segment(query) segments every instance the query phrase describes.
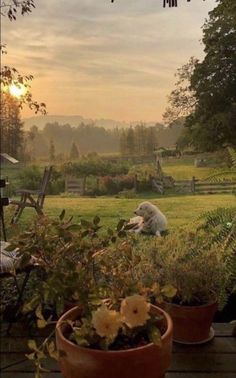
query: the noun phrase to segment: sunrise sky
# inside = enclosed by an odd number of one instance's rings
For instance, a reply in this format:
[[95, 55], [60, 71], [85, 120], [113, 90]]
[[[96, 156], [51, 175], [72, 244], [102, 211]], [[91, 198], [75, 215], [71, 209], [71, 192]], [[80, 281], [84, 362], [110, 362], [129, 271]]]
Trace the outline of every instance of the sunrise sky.
[[[203, 47], [200, 42], [202, 34], [201, 28], [208, 13], [216, 4], [215, 0], [193, 0], [189, 3], [184, 0], [179, 0], [179, 8], [162, 9], [162, 0], [118, 0], [112, 5], [109, 0], [35, 0], [36, 8], [30, 15], [18, 16], [17, 21], [11, 23], [6, 17], [2, 22], [2, 42], [7, 44], [8, 53], [4, 58], [3, 63], [14, 66], [23, 74], [33, 74], [35, 78], [32, 84], [32, 92], [36, 100], [46, 102], [48, 114], [67, 115], [80, 115], [90, 118], [109, 118], [128, 121], [160, 121], [167, 102], [167, 96], [173, 87], [175, 81], [174, 74], [177, 68], [186, 63], [191, 56], [203, 58]], [[23, 117], [29, 117], [35, 114], [24, 108]]]

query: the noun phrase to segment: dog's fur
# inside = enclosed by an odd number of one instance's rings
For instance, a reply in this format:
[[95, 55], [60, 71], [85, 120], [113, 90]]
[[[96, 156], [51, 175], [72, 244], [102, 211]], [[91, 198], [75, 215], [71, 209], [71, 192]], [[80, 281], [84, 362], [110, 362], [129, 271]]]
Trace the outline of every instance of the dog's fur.
[[165, 216], [156, 206], [151, 203], [146, 201], [146, 202], [141, 203], [138, 207], [134, 212], [137, 216], [133, 218], [130, 219], [130, 223], [133, 224], [132, 223], [136, 224], [133, 229], [134, 232], [141, 233], [154, 234], [152, 235], [160, 236], [162, 232], [167, 230], [167, 221]]

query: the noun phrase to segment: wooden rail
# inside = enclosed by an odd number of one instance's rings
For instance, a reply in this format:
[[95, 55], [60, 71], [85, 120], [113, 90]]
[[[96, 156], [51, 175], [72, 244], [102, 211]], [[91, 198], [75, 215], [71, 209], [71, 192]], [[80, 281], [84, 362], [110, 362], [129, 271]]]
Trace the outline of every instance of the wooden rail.
[[78, 194], [78, 195], [82, 193], [83, 184], [81, 179], [75, 178], [76, 177], [67, 176], [65, 180], [65, 192], [74, 194]]
[[193, 177], [192, 180], [179, 180], [175, 181], [174, 185], [176, 193], [177, 192], [194, 193], [201, 194], [205, 194], [226, 193], [231, 193], [236, 192], [236, 181], [231, 181], [213, 182], [196, 179], [197, 178]]

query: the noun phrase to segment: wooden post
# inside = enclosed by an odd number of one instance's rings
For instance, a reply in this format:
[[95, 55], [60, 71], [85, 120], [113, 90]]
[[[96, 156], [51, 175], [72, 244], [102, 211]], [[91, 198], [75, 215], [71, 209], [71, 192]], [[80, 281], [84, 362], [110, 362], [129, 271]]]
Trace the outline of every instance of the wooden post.
[[96, 190], [99, 191], [100, 187], [100, 177], [97, 177], [96, 182]]
[[195, 193], [195, 186], [196, 180], [195, 176], [192, 177], [191, 186], [191, 192], [194, 193]]
[[138, 186], [137, 173], [136, 175], [135, 173], [134, 180], [134, 189], [137, 194]]
[[88, 177], [84, 176], [83, 178], [82, 185], [82, 193], [80, 194], [85, 195], [86, 191], [86, 178]]

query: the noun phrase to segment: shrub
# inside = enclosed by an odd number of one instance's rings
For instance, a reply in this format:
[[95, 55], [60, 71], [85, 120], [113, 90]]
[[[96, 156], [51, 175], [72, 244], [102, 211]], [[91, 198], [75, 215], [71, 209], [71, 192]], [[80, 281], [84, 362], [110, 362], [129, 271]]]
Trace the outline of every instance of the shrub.
[[147, 253], [155, 266], [158, 273], [158, 280], [160, 284], [165, 281], [170, 283], [178, 290], [175, 299], [175, 303], [189, 305], [200, 305], [205, 304], [215, 299], [219, 301], [224, 305], [228, 287], [230, 282], [230, 274], [227, 270], [226, 263], [223, 258], [218, 245], [209, 243], [208, 234], [203, 232], [188, 232], [181, 230], [163, 238], [159, 238], [149, 243]]
[[115, 180], [115, 179], [110, 176], [105, 176], [101, 178], [101, 183], [100, 181], [101, 187], [101, 189], [100, 189], [103, 194], [117, 194], [119, 192], [119, 188]]
[[39, 189], [42, 179], [42, 169], [39, 167], [35, 165], [33, 165], [25, 168], [20, 172], [18, 176], [19, 184], [20, 188], [35, 190]]

